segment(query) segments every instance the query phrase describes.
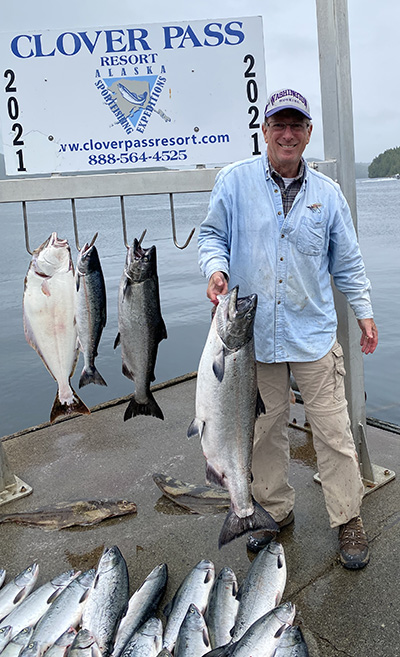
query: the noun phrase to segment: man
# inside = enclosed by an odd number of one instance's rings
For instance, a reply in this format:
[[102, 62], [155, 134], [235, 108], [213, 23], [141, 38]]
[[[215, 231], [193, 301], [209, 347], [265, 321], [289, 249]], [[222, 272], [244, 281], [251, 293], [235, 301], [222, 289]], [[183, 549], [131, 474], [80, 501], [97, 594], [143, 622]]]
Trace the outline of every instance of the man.
[[[206, 294], [214, 304], [218, 304], [218, 295], [227, 293], [229, 288], [239, 285], [240, 297], [257, 292], [258, 304], [255, 325], [255, 341], [259, 389], [267, 411], [256, 423], [253, 457], [253, 495], [282, 527], [293, 522], [294, 490], [288, 481], [289, 459], [288, 423], [289, 419], [289, 377], [292, 372], [301, 393], [312, 432], [324, 497], [331, 527], [339, 529], [340, 562], [348, 569], [363, 568], [369, 561], [368, 543], [360, 515], [363, 487], [345, 399], [343, 353], [336, 339], [337, 321], [331, 285], [331, 275], [337, 288], [345, 294], [357, 318], [361, 331], [361, 349], [365, 354], [374, 353], [378, 340], [369, 294], [370, 287], [347, 203], [338, 185], [324, 175], [308, 168], [302, 154], [311, 137], [312, 128], [309, 104], [302, 95], [292, 89], [282, 89], [268, 98], [262, 130], [268, 150], [263, 155], [229, 165], [218, 174], [210, 200], [208, 215], [201, 226], [199, 237], [199, 261], [202, 272], [209, 280]], [[248, 538], [247, 547], [256, 553], [271, 540], [271, 532], [258, 531]]]

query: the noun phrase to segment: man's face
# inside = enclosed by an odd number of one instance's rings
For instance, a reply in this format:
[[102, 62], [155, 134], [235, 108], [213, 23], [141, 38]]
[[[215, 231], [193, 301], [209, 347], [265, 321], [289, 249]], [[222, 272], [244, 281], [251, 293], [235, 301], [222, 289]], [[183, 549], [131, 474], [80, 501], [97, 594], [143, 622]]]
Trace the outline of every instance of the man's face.
[[268, 156], [271, 163], [275, 170], [285, 177], [293, 177], [297, 174], [300, 161], [303, 152], [306, 146], [309, 142], [312, 130], [312, 126], [307, 118], [299, 112], [292, 110], [282, 110], [269, 117], [262, 127], [265, 141], [268, 145]]

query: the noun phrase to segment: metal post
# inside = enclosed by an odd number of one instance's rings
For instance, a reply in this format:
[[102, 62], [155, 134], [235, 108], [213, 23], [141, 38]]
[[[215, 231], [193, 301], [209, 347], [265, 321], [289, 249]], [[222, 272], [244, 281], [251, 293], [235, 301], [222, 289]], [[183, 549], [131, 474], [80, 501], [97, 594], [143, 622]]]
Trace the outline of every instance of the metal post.
[[[325, 160], [335, 160], [337, 180], [348, 202], [352, 214], [354, 225], [357, 232], [357, 216], [355, 174], [355, 163], [351, 84], [349, 35], [348, 23], [347, 0], [316, 0], [320, 67], [320, 76]], [[338, 338], [343, 347], [346, 367], [346, 394], [351, 425], [360, 463], [361, 473], [368, 490], [380, 484], [381, 478], [378, 467], [371, 465], [365, 438], [366, 432], [366, 418], [363, 361], [360, 346], [360, 329], [345, 296], [335, 289], [335, 301], [338, 318]], [[393, 477], [382, 475], [382, 484], [395, 477], [393, 472]], [[387, 474], [387, 469], [381, 469]]]

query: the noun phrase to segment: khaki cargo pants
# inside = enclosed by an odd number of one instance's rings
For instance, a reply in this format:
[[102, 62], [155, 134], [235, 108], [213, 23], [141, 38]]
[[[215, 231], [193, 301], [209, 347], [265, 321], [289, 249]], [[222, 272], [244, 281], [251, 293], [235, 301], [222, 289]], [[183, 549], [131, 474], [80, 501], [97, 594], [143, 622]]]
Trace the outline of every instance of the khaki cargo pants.
[[290, 451], [288, 439], [290, 368], [301, 393], [308, 421], [311, 426], [319, 473], [331, 527], [337, 527], [359, 514], [364, 491], [355, 447], [351, 431], [345, 396], [343, 350], [337, 341], [328, 354], [318, 361], [299, 363], [257, 363], [258, 386], [266, 408], [266, 414], [259, 417], [256, 423], [252, 470], [253, 474], [253, 496], [278, 522], [286, 517], [294, 506], [295, 492], [288, 480]]

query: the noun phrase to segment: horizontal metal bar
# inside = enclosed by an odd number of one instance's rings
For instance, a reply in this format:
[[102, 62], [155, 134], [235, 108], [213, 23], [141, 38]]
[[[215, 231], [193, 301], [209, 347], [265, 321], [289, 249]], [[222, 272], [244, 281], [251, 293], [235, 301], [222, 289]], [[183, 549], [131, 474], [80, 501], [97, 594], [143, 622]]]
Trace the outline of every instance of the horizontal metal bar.
[[113, 197], [123, 196], [177, 193], [204, 192], [211, 191], [213, 187], [218, 168], [208, 169], [202, 169], [114, 173], [83, 175], [55, 175], [44, 178], [15, 178], [8, 180], [0, 180], [0, 202], [17, 202], [28, 201], [61, 200], [74, 198]]

